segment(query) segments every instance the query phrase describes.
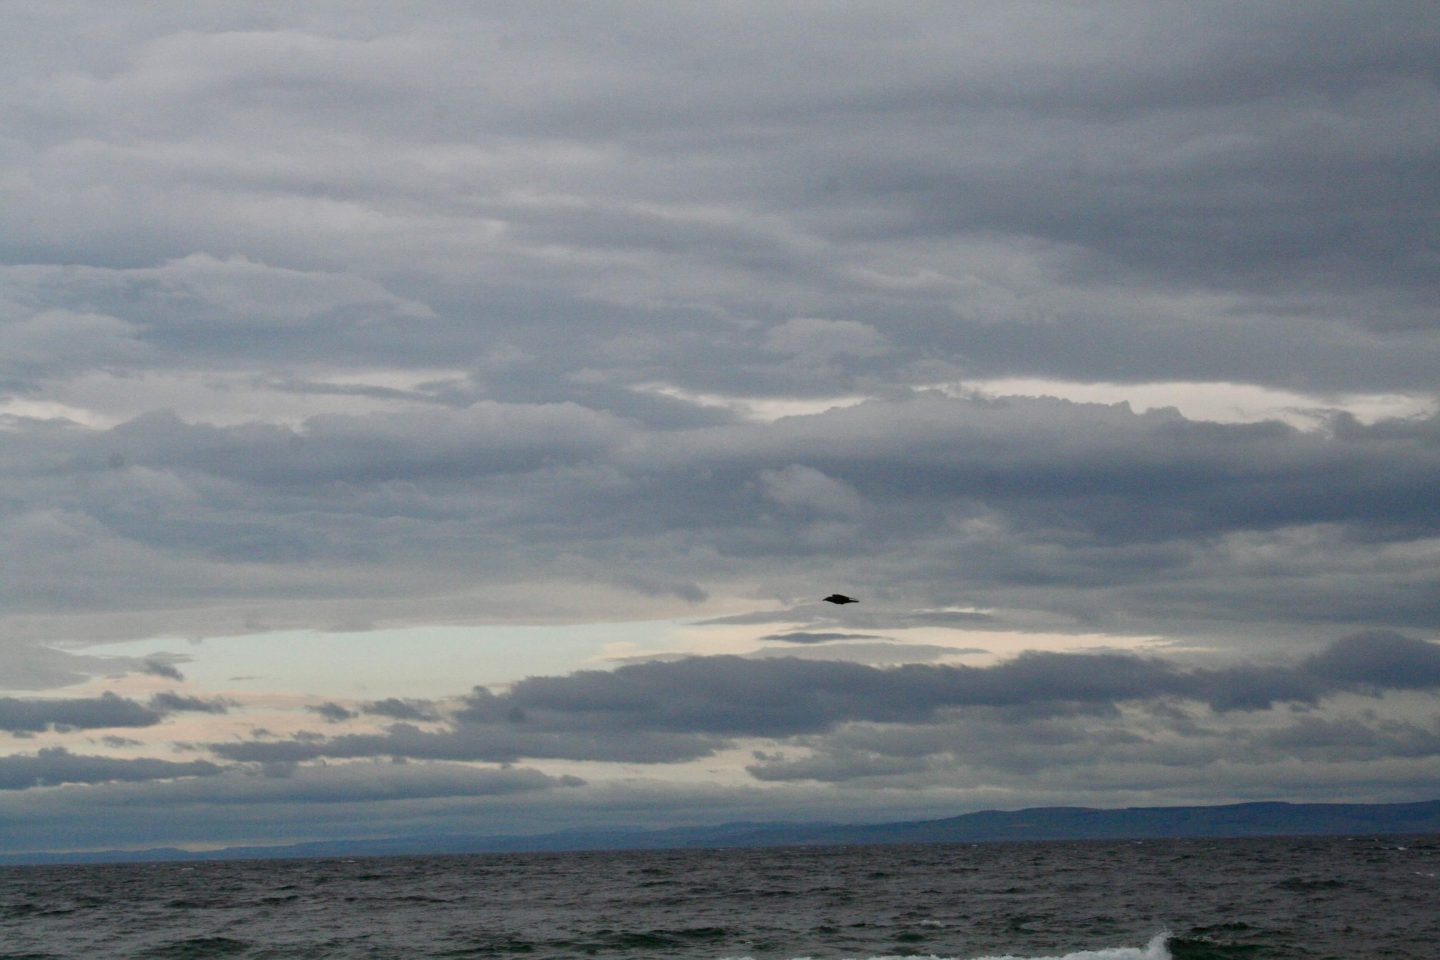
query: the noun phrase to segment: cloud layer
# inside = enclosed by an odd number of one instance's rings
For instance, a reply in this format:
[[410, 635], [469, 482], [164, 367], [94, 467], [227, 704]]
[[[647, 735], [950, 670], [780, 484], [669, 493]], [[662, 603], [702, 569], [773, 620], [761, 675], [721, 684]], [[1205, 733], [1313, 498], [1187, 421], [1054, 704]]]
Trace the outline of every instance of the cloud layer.
[[[422, 805], [471, 783], [496, 805], [511, 773], [467, 766], [529, 761], [537, 801], [603, 791], [624, 762], [656, 773], [714, 763], [730, 810], [759, 788], [788, 804], [819, 783], [862, 810], [866, 783], [951, 791], [963, 769], [1000, 791], [1184, 790], [1184, 769], [1273, 757], [1294, 794], [1340, 783], [1349, 795], [1401, 795], [1433, 742], [1434, 638], [1440, 629], [1440, 293], [1433, 264], [1440, 241], [1440, 21], [1425, 2], [1022, 5], [729, 4], [688, 10], [637, 0], [621, 5], [310, 4], [303, 16], [257, 4], [7, 9], [0, 22], [0, 714], [0, 728], [22, 739], [3, 776], [16, 798], [82, 782], [93, 797], [263, 787], [350, 790], [373, 758], [405, 758], [386, 783], [429, 782]], [[99, 657], [92, 642], [430, 624], [594, 624], [682, 618], [727, 636], [738, 656], [685, 658], [683, 646], [606, 671], [556, 671], [448, 703], [435, 691], [373, 690], [360, 701], [320, 688], [298, 702], [205, 687], [178, 653]], [[1038, 635], [1110, 637], [1115, 650], [1084, 655], [1041, 650], [981, 667], [953, 663], [965, 650], [1009, 651]], [[1123, 652], [1141, 639], [1214, 659], [1160, 659]], [[833, 588], [864, 597], [841, 618], [814, 603]], [[1210, 774], [1239, 794], [1261, 781]], [[209, 742], [205, 759], [158, 759]]]
[[[745, 738], [783, 739], [829, 733], [850, 724], [929, 727], [950, 713], [976, 708], [1009, 716], [1016, 722], [1082, 714], [1107, 715], [1133, 703], [1195, 702], [1219, 717], [1234, 711], [1267, 711], [1282, 703], [1313, 707], [1323, 699], [1345, 693], [1379, 696], [1388, 691], [1440, 690], [1440, 646], [1394, 633], [1354, 634], [1295, 664], [1188, 668], [1171, 661], [1124, 653], [1030, 653], [987, 667], [910, 664], [889, 669], [836, 661], [721, 656], [623, 665], [611, 671], [584, 671], [561, 677], [532, 677], [499, 694], [476, 687], [442, 729], [429, 731], [402, 721], [384, 733], [211, 744], [213, 752], [231, 760], [296, 762], [321, 758], [390, 757], [501, 761], [546, 758], [654, 763], [702, 758]], [[348, 719], [352, 714], [321, 708], [327, 719]]]

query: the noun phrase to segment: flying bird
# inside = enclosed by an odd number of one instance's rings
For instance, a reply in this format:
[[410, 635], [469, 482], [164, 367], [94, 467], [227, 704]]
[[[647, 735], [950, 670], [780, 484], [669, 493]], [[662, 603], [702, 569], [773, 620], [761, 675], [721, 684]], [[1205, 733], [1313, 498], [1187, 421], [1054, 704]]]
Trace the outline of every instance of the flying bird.
[[836, 593], [823, 598], [824, 601], [839, 605], [860, 602], [854, 598], [842, 594]]

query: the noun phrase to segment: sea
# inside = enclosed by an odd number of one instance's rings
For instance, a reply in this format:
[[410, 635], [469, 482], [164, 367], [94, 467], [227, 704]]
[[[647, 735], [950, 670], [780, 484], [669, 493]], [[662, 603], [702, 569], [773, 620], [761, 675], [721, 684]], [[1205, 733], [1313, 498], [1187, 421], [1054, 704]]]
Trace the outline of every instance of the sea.
[[460, 855], [347, 859], [261, 860], [6, 867], [0, 870], [0, 958], [169, 958], [631, 958], [794, 960], [798, 958], [1062, 958], [1066, 960], [1192, 960], [1286, 958], [1365, 960], [1440, 960], [1440, 835], [1417, 837], [1211, 839]]

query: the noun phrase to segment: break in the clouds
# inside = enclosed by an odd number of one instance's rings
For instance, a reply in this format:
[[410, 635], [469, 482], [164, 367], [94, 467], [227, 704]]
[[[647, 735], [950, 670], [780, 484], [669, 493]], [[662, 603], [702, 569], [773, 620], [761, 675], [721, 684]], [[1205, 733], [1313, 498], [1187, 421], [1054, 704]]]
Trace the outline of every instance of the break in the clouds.
[[[1134, 736], [1177, 758], [1226, 748], [1288, 758], [1287, 790], [1398, 796], [1431, 731], [1433, 685], [1412, 657], [1440, 631], [1440, 292], [1433, 263], [1440, 240], [1440, 19], [1428, 3], [728, 4], [687, 10], [638, 0], [616, 4], [309, 3], [302, 15], [262, 4], [32, 5], [0, 12], [0, 685], [4, 727], [77, 763], [90, 730], [117, 763], [200, 742], [326, 777], [315, 757], [413, 756], [417, 763], [720, 764], [733, 810], [756, 784], [943, 783], [954, 765], [1004, 759], [913, 746], [950, 723], [1002, 725], [1025, 714], [1056, 774], [1035, 796], [1063, 800], [1074, 755], [1124, 752]], [[551, 625], [547, 648], [510, 646], [476, 677], [437, 663], [432, 679], [377, 686], [343, 650], [310, 665], [300, 693], [260, 662], [218, 662], [204, 638], [498, 625]], [[1131, 760], [1088, 782], [1185, 798], [1182, 765]], [[1307, 724], [1204, 739], [1194, 714], [1279, 716], [1278, 703], [1311, 712]], [[567, 627], [674, 622], [666, 644], [617, 636], [571, 657]], [[1345, 753], [1399, 764], [1373, 781], [1336, 774]], [[1089, 717], [1073, 743], [1054, 731], [1060, 703]], [[1082, 661], [1056, 660], [1076, 637], [1111, 650]], [[870, 743], [887, 723], [909, 728], [904, 749]], [[816, 601], [836, 589], [862, 598], [841, 616]], [[1348, 699], [1385, 705], [1382, 720], [1344, 713]], [[1192, 658], [1160, 661], [1130, 652], [1139, 643]], [[650, 699], [660, 677], [688, 699]], [[443, 698], [479, 683], [461, 708]]]

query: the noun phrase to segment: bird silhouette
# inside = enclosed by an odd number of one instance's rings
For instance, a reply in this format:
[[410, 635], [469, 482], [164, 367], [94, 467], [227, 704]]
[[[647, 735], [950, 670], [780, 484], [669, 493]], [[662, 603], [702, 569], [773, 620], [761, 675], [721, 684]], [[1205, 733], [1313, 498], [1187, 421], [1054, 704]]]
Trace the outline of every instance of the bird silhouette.
[[824, 601], [839, 605], [860, 602], [854, 598], [842, 594], [836, 593], [823, 598]]

